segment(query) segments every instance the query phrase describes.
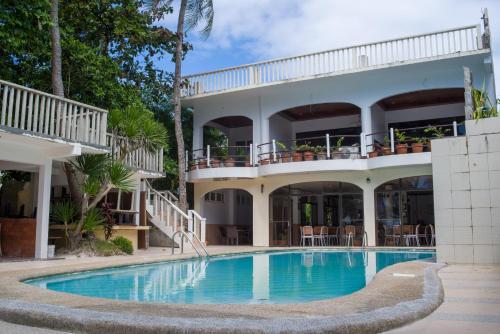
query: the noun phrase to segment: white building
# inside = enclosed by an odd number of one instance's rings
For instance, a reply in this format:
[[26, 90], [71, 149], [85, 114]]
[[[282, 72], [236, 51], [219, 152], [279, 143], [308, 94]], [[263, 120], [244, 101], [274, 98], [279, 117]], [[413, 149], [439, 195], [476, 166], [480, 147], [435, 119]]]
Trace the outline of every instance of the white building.
[[[194, 111], [193, 152], [188, 152], [189, 181], [194, 183], [194, 208], [207, 219], [206, 242], [210, 244], [245, 243], [261, 246], [298, 245], [300, 238], [300, 226], [308, 225], [333, 227], [330, 231], [337, 234], [335, 227], [343, 227], [337, 237], [342, 238], [344, 225], [355, 225], [355, 245], [405, 245], [406, 234], [415, 233], [415, 227], [419, 224], [419, 234], [427, 234], [429, 244], [432, 233], [430, 226], [437, 230], [438, 253], [441, 239], [437, 203], [435, 197], [435, 161], [430, 144], [410, 146], [417, 138], [456, 137], [465, 140], [466, 98], [470, 96], [464, 85], [464, 66], [472, 73], [474, 87], [479, 89], [483, 86], [493, 102], [495, 98], [493, 67], [488, 26], [473, 25], [374, 43], [267, 61], [188, 76], [189, 84], [183, 91], [183, 104]], [[225, 143], [208, 135], [207, 128], [216, 128], [225, 134]], [[408, 152], [397, 150], [398, 141], [409, 145]], [[304, 145], [316, 147], [316, 152], [310, 153]], [[419, 238], [420, 244], [426, 244], [425, 238]], [[431, 125], [441, 131], [432, 131]]]

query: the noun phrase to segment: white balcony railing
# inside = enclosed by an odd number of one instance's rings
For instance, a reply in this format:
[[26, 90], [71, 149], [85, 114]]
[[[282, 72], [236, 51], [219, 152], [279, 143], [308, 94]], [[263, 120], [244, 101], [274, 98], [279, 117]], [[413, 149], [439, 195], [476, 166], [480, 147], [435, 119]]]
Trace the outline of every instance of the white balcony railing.
[[102, 146], [106, 146], [107, 111], [88, 105], [11, 83], [0, 80], [0, 127], [15, 129], [20, 131], [83, 143]]
[[[135, 169], [157, 173], [163, 173], [163, 149], [158, 150], [157, 152], [153, 154], [147, 151], [143, 146], [126, 154], [123, 161], [126, 165], [130, 167]], [[121, 147], [124, 147], [125, 142], [127, 139], [122, 137], [111, 135], [113, 134], [107, 134], [107, 146], [111, 148], [111, 152], [114, 158], [117, 159], [121, 158]]]
[[401, 62], [419, 60], [427, 58], [451, 55], [463, 52], [482, 50], [481, 29], [480, 25], [469, 26], [372, 43], [297, 56], [261, 62], [218, 70], [184, 77], [187, 83], [181, 92], [184, 97], [215, 93], [241, 88], [252, 87], [285, 81], [364, 69]]

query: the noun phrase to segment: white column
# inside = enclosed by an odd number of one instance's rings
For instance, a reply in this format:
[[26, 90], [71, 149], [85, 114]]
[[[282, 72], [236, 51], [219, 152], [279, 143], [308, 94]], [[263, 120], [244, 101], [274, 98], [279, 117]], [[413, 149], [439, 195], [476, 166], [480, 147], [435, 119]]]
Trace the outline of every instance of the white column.
[[366, 285], [371, 282], [377, 271], [376, 253], [371, 251], [366, 251], [368, 252], [364, 252], [363, 256], [365, 261], [365, 283]]
[[[203, 138], [203, 126], [194, 126], [193, 131], [193, 146], [192, 144], [193, 150], [203, 149], [202, 148], [204, 147]], [[203, 152], [199, 151], [197, 156], [201, 156]], [[192, 154], [192, 152], [189, 152], [189, 154]]]
[[47, 160], [44, 165], [39, 166], [38, 185], [36, 229], [35, 257], [41, 259], [47, 258], [48, 235], [49, 227], [50, 198], [52, 166], [52, 160]]
[[364, 217], [364, 229], [367, 234], [368, 240], [368, 246], [376, 246], [376, 231], [375, 214], [375, 210], [374, 189], [370, 185], [366, 185], [368, 186], [363, 187], [363, 195]]
[[265, 190], [265, 185], [264, 187], [264, 191], [265, 192], [261, 193], [260, 188], [257, 193], [252, 193], [253, 197], [253, 208], [252, 206], [253, 214], [253, 246], [269, 246], [269, 194]]
[[[133, 202], [134, 207], [134, 211], [139, 212], [140, 210], [140, 199], [141, 187], [141, 183], [142, 183], [140, 179], [138, 179], [137, 182], [134, 192], [134, 204]], [[134, 222], [137, 227], [140, 223], [140, 214], [135, 214], [134, 217]]]
[[270, 133], [269, 122], [269, 118], [263, 117], [261, 119], [261, 143], [269, 143], [270, 141]]
[[[365, 106], [361, 107], [361, 131], [366, 135], [372, 134], [373, 133], [372, 120], [372, 111], [370, 107], [371, 106]], [[366, 145], [371, 145], [373, 142], [373, 136], [367, 136], [366, 139]]]

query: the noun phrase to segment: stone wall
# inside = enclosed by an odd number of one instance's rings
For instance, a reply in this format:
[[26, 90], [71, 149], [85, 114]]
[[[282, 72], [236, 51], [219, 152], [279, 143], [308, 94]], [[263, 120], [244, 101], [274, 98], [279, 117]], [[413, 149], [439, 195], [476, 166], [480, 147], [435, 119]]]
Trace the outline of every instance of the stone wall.
[[438, 261], [452, 263], [468, 263], [481, 264], [500, 263], [500, 117], [465, 122], [467, 136], [438, 139], [432, 141], [432, 165], [434, 192], [437, 256]]

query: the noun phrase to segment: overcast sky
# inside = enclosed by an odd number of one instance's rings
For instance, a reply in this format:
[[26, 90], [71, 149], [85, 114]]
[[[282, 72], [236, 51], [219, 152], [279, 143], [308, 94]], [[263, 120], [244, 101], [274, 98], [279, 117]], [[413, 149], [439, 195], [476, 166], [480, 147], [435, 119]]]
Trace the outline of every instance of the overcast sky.
[[[183, 74], [196, 73], [263, 60], [323, 50], [409, 35], [481, 23], [481, 8], [488, 8], [493, 39], [494, 62], [497, 68], [496, 74], [497, 92], [500, 91], [500, 76], [498, 72], [500, 68], [500, 0], [214, 0], [215, 18], [212, 33], [208, 39], [201, 41], [196, 33], [190, 33], [187, 38], [194, 45], [194, 50], [188, 54], [183, 67]], [[169, 15], [165, 24], [173, 28], [176, 19], [175, 15]], [[172, 68], [167, 59], [163, 61], [165, 67]]]

